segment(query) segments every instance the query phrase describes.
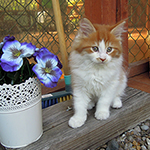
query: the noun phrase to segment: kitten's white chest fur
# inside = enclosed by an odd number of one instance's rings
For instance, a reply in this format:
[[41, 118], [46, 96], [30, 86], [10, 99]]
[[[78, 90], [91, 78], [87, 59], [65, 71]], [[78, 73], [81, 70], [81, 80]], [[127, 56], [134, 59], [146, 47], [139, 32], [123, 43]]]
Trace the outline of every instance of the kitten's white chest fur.
[[[70, 64], [72, 79], [73, 96], [74, 102], [74, 115], [69, 119], [69, 124], [72, 128], [76, 128], [82, 126], [85, 122], [87, 118], [87, 110], [92, 108], [96, 105], [96, 110], [95, 115], [96, 119], [100, 120], [108, 118], [110, 114], [109, 110], [110, 106], [115, 107], [113, 108], [118, 108], [122, 107], [122, 103], [120, 97], [123, 95], [127, 80], [126, 76], [122, 68], [122, 64], [123, 58], [120, 49], [120, 41], [118, 36], [115, 41], [111, 40], [106, 40], [97, 36], [99, 35], [98, 33], [95, 37], [96, 32], [95, 28], [86, 20], [83, 20], [84, 27], [80, 24], [79, 32], [74, 41], [73, 47], [70, 56]], [[113, 33], [114, 32], [112, 36], [118, 33], [112, 29]], [[97, 37], [100, 39], [95, 42]], [[85, 24], [88, 26], [85, 29]], [[110, 35], [111, 36], [112, 32]]]
[[74, 51], [73, 51], [70, 56], [70, 63], [72, 74], [73, 81], [72, 79], [73, 84], [78, 85], [78, 88], [80, 88], [91, 94], [96, 96], [100, 96], [102, 91], [106, 89], [105, 88], [111, 84], [119, 84], [118, 80], [122, 71], [121, 62], [122, 64], [122, 57], [119, 59], [115, 60], [110, 63], [106, 64], [97, 64], [92, 62], [85, 57], [81, 56], [83, 55], [78, 54]]

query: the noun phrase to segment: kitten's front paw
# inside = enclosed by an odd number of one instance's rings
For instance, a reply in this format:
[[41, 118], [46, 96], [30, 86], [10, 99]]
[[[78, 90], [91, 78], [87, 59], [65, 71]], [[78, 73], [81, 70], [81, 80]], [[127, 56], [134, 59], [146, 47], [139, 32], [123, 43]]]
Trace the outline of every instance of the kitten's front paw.
[[70, 127], [75, 128], [81, 127], [85, 122], [86, 120], [86, 116], [85, 118], [77, 117], [78, 116], [75, 116], [71, 117], [68, 123]]
[[116, 97], [113, 102], [112, 105], [113, 108], [121, 108], [122, 106], [122, 102], [119, 97]]
[[95, 115], [96, 119], [100, 120], [104, 120], [108, 118], [110, 114], [109, 115], [109, 111], [96, 111]]

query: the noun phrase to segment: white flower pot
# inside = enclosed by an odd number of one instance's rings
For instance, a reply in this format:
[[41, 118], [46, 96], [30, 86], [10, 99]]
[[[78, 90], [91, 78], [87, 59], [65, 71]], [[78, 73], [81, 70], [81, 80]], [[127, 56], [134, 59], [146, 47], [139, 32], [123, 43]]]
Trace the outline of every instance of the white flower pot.
[[13, 86], [4, 84], [5, 85], [0, 86], [0, 143], [6, 147], [11, 148], [17, 148], [25, 146], [39, 139], [41, 136], [43, 132], [42, 125], [42, 118], [41, 97], [41, 85], [38, 79], [33, 78], [29, 78], [25, 83], [18, 84]]

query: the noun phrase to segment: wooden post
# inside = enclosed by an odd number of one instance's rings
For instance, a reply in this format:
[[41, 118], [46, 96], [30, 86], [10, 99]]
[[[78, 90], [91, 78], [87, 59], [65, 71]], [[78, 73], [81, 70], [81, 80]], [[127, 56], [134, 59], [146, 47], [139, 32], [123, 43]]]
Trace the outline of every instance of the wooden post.
[[[85, 0], [85, 14], [88, 19], [93, 23], [106, 24], [112, 25], [121, 20], [128, 18], [128, 0], [93, 0]], [[123, 47], [124, 53], [123, 51], [124, 59], [124, 66], [127, 70], [128, 66], [128, 33], [124, 33], [123, 38]], [[126, 29], [128, 29], [128, 22], [126, 25]]]
[[70, 74], [68, 62], [68, 55], [66, 50], [66, 46], [64, 32], [62, 20], [61, 15], [59, 0], [52, 0], [54, 14], [55, 18], [57, 31], [58, 33], [60, 48], [62, 60], [64, 72], [65, 75], [69, 75]]

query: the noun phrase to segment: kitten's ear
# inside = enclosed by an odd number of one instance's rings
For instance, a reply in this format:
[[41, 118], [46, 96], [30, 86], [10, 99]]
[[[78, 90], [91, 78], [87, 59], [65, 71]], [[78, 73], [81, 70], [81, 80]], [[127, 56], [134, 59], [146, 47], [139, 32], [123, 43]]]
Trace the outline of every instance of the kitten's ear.
[[121, 23], [118, 23], [111, 28], [111, 33], [115, 35], [116, 37], [116, 38], [120, 39], [122, 34], [123, 33], [127, 31], [124, 29], [124, 24], [125, 26], [126, 21], [122, 21]]
[[80, 27], [79, 32], [80, 30], [79, 34], [83, 34], [82, 35], [87, 37], [90, 33], [95, 32], [96, 32], [96, 30], [93, 25], [87, 18], [83, 18], [80, 22]]

